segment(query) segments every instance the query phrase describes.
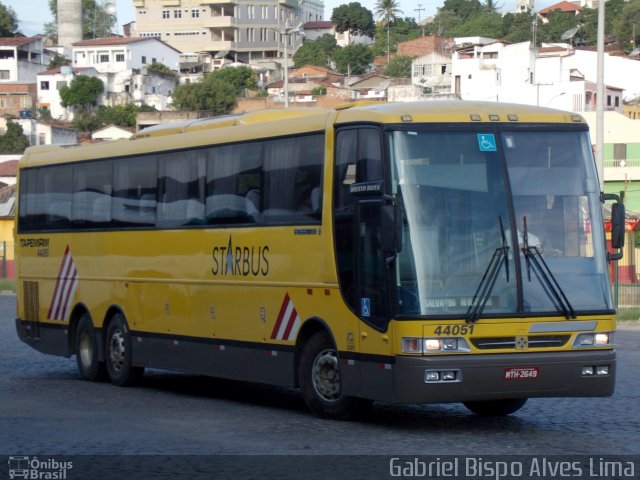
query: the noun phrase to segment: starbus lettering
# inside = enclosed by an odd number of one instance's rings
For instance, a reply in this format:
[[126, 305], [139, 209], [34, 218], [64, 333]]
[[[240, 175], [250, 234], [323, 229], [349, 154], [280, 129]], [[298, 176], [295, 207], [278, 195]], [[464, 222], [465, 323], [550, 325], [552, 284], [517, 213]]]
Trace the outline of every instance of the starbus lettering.
[[242, 246], [234, 245], [230, 235], [227, 246], [213, 246], [212, 253], [213, 265], [211, 269], [212, 275], [217, 276], [267, 276], [269, 272], [269, 263], [267, 255], [269, 251], [269, 247], [265, 245], [257, 246]]

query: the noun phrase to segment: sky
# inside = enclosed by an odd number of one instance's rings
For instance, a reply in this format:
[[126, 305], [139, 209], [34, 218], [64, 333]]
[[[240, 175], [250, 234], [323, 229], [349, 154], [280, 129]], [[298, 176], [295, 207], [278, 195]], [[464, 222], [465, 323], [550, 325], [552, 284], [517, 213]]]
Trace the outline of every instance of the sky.
[[[43, 25], [51, 20], [48, 0], [0, 0], [1, 3], [12, 8], [16, 12], [19, 22], [19, 27], [23, 34], [30, 36], [44, 32]], [[434, 15], [445, 0], [398, 0], [404, 17], [413, 17], [417, 20]], [[135, 20], [135, 10], [133, 6], [133, 0], [108, 0], [115, 3], [119, 30], [118, 33], [122, 33], [121, 26]], [[375, 0], [325, 0], [325, 20], [329, 20], [333, 10], [336, 6], [353, 1], [358, 1], [369, 10], [374, 11]], [[516, 0], [499, 0], [497, 5], [502, 5], [502, 12], [515, 11]], [[538, 0], [536, 8], [541, 9], [561, 0]], [[100, 2], [106, 0], [96, 0]]]

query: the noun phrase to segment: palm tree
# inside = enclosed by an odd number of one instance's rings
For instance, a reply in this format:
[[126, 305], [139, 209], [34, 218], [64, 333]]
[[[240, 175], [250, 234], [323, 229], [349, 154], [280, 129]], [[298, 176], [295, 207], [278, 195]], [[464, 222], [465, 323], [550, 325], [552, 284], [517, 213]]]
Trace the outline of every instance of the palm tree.
[[399, 6], [399, 2], [396, 0], [377, 0], [375, 7], [375, 12], [374, 12], [378, 19], [385, 19], [387, 30], [387, 64], [390, 60], [390, 23], [395, 20], [398, 16], [403, 14], [403, 13]]

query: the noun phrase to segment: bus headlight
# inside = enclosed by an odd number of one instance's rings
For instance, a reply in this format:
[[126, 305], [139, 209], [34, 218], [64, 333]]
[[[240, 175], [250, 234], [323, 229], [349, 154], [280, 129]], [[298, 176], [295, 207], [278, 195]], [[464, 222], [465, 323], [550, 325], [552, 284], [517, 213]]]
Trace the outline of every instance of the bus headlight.
[[417, 337], [402, 337], [402, 352], [409, 354], [426, 354], [442, 352], [452, 353], [465, 352], [470, 352], [471, 350], [465, 338], [458, 337], [425, 338]]
[[613, 343], [613, 332], [594, 332], [590, 333], [582, 333], [578, 335], [573, 343], [573, 348], [591, 348], [607, 346], [611, 346]]

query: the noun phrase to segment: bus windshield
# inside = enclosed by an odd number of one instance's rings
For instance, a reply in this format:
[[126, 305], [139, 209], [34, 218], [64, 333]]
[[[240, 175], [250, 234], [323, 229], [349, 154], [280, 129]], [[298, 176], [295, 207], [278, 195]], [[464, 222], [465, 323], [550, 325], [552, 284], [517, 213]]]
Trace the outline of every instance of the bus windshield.
[[403, 210], [403, 244], [395, 262], [396, 314], [415, 316], [467, 315], [480, 304], [482, 315], [560, 314], [568, 317], [612, 308], [608, 285], [606, 255], [596, 238], [604, 236], [599, 197], [599, 188], [587, 131], [532, 128], [526, 129], [479, 131], [403, 129], [390, 130], [387, 134], [392, 174], [392, 190]]

